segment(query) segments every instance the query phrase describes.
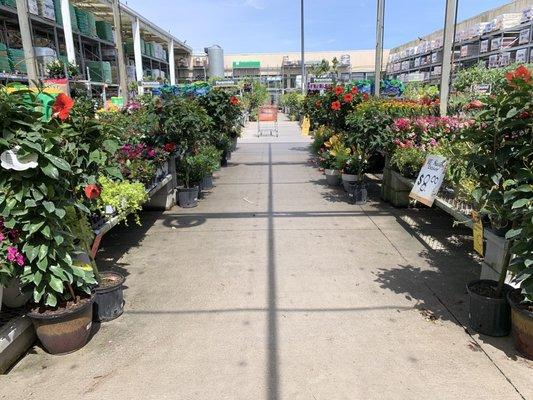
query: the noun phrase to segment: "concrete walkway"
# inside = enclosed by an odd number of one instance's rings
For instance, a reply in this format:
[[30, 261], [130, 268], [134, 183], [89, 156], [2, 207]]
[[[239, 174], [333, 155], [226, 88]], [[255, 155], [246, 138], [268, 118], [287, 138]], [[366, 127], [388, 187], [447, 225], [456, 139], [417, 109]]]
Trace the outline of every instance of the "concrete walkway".
[[478, 263], [470, 257], [471, 234], [467, 229], [453, 228], [451, 218], [436, 210], [397, 210], [377, 201], [377, 193], [371, 193], [372, 201], [364, 207], [348, 204], [340, 191], [327, 188], [320, 172], [308, 163], [307, 139], [301, 137], [296, 123], [282, 122], [280, 138], [254, 138], [256, 126], [250, 124], [229, 166], [218, 173], [215, 188], [196, 209], [144, 214], [143, 227], [118, 228], [106, 238], [99, 263], [127, 274], [126, 313], [114, 322], [103, 324], [87, 346], [74, 354], [58, 357], [48, 355], [36, 346], [8, 375], [0, 378], [0, 399], [127, 399], [234, 400], [481, 399], [494, 400], [533, 399], [533, 363], [518, 357], [509, 338], [495, 339], [469, 333], [465, 326], [467, 320], [465, 284], [480, 273]]

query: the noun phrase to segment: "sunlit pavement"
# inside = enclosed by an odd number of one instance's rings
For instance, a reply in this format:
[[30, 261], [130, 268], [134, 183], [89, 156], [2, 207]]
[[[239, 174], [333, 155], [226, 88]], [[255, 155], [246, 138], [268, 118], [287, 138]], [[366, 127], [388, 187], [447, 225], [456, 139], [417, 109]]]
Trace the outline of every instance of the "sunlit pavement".
[[127, 274], [125, 314], [115, 321], [102, 325], [87, 346], [78, 352], [60, 357], [47, 355], [37, 346], [1, 380], [0, 399], [136, 399], [231, 400], [482, 399], [533, 399], [533, 363], [518, 357], [509, 338], [488, 338], [465, 331], [467, 316], [466, 282], [479, 275], [479, 265], [471, 257], [471, 231], [452, 227], [452, 219], [437, 210], [398, 210], [378, 201], [376, 186], [370, 185], [371, 202], [363, 207], [350, 204], [340, 190], [328, 188], [320, 172], [308, 163], [307, 138], [301, 136], [296, 123], [282, 120], [278, 137], [256, 137], [257, 123], [249, 123], [229, 166], [217, 173], [216, 186], [195, 209], [143, 214], [143, 227], [117, 228], [105, 239], [99, 263]]

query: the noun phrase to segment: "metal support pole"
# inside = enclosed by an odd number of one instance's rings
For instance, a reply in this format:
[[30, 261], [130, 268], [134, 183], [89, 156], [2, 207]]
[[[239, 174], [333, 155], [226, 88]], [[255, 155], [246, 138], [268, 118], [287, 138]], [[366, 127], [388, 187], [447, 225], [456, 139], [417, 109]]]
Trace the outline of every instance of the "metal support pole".
[[144, 89], [142, 85], [143, 77], [144, 74], [143, 67], [141, 45], [140, 26], [140, 22], [138, 18], [135, 18], [132, 23], [132, 30], [134, 46], [134, 56], [136, 72], [136, 78], [138, 85], [138, 92], [140, 96], [144, 93]]
[[168, 56], [169, 66], [170, 84], [175, 86], [176, 82], [176, 76], [175, 63], [174, 46], [174, 42], [172, 38], [169, 42], [168, 47]]
[[38, 79], [31, 33], [27, 0], [16, 0], [18, 18], [20, 29], [26, 67], [30, 86], [34, 86], [34, 84]]
[[375, 62], [375, 89], [374, 93], [376, 97], [380, 97], [380, 92], [381, 76], [383, 57], [383, 47], [384, 27], [385, 5], [385, 0], [377, 0], [377, 8], [376, 31], [376, 39]]
[[119, 77], [119, 82], [120, 94], [124, 99], [125, 104], [128, 100], [128, 96], [127, 75], [126, 69], [124, 49], [122, 37], [121, 17], [120, 12], [120, 5], [119, 0], [113, 0], [112, 6], [115, 31], [115, 35], [117, 58]]
[[446, 7], [444, 27], [443, 55], [440, 94], [440, 116], [446, 116], [447, 112], [450, 88], [452, 65], [453, 60], [452, 59], [456, 25], [457, 9], [458, 0], [446, 0]]
[[301, 87], [302, 85], [301, 90], [302, 94], [306, 95], [306, 80], [305, 61], [304, 38], [304, 0], [301, 0]]
[[67, 58], [70, 63], [76, 64], [76, 54], [75, 50], [73, 34], [71, 22], [70, 5], [69, 0], [61, 0], [61, 12], [65, 42], [67, 54]]

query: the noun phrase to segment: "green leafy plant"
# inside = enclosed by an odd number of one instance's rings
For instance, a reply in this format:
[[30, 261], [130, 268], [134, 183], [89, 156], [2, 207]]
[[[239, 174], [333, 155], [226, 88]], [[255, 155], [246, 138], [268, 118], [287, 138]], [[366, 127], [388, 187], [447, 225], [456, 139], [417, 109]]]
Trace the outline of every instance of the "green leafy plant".
[[114, 181], [102, 175], [98, 180], [101, 190], [101, 195], [98, 200], [99, 204], [102, 209], [107, 206], [111, 206], [120, 220], [125, 221], [129, 215], [133, 215], [136, 223], [140, 226], [140, 218], [138, 214], [142, 209], [142, 204], [146, 202], [148, 197], [145, 187], [142, 183], [125, 181]]
[[390, 158], [390, 164], [391, 168], [399, 173], [403, 176], [411, 178], [416, 178], [417, 175], [424, 163], [426, 158], [426, 153], [417, 147], [405, 147], [401, 148], [398, 148]]
[[[468, 173], [478, 178], [478, 185], [473, 194], [482, 214], [488, 215], [495, 225], [505, 226], [508, 230], [506, 237], [514, 242], [512, 250], [518, 260], [512, 264], [514, 270], [519, 276], [523, 293], [530, 298], [533, 292], [530, 267], [533, 263], [531, 256], [531, 238], [524, 235], [531, 231], [531, 202], [533, 178], [532, 168], [533, 164], [533, 85], [531, 73], [526, 66], [521, 66], [506, 74], [504, 88], [498, 95], [488, 98], [484, 109], [477, 115], [475, 124], [465, 132], [465, 139], [472, 144], [472, 151], [468, 158]], [[507, 265], [502, 269], [497, 292], [498, 297], [502, 295], [507, 269]], [[507, 262], [512, 257], [509, 253]]]
[[43, 122], [41, 113], [33, 110], [36, 103], [35, 93], [25, 90], [8, 94], [0, 89], [0, 119], [2, 123], [2, 136], [0, 140], [0, 153], [5, 155], [11, 152], [11, 160], [18, 159], [23, 166], [15, 167], [13, 163], [3, 162], [0, 171], [0, 214], [4, 221], [4, 228], [17, 231], [22, 253], [26, 261], [22, 271], [16, 271], [23, 285], [28, 286], [33, 290], [34, 303], [54, 309], [67, 300], [75, 300], [81, 293], [90, 294], [91, 286], [96, 283], [93, 271], [77, 267], [73, 264], [72, 255], [75, 250], [72, 239], [73, 234], [70, 226], [65, 222], [66, 209], [70, 204], [85, 210], [85, 207], [75, 202], [75, 191], [71, 182], [76, 180], [70, 164], [66, 161], [63, 134], [64, 127], [60, 119], [68, 118], [68, 108], [55, 108], [58, 117], [49, 122]]

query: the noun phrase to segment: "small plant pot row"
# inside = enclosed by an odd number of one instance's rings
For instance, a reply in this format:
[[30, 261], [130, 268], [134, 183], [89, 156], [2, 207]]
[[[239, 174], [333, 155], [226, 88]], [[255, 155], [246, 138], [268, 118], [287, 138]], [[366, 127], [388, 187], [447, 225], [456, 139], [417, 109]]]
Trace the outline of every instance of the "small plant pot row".
[[367, 200], [367, 193], [366, 183], [358, 181], [357, 176], [352, 174], [346, 174], [341, 171], [332, 169], [325, 169], [324, 171], [327, 185], [334, 187], [342, 185], [344, 190], [353, 201], [355, 204], [359, 205], [366, 204]]
[[[507, 257], [510, 250], [510, 241], [490, 229], [484, 229], [484, 261], [482, 265], [481, 277], [490, 279], [481, 279], [470, 282], [467, 286], [467, 291], [469, 295], [469, 324], [475, 331], [485, 335], [498, 337], [512, 334], [517, 350], [526, 357], [533, 359], [533, 307], [521, 301], [520, 289], [516, 289], [506, 284], [501, 294], [497, 294], [498, 278], [508, 261]], [[396, 207], [408, 207], [410, 202], [409, 194], [413, 186], [413, 181], [386, 167], [383, 174], [383, 182], [381, 190], [381, 198]], [[473, 224], [470, 216], [463, 213], [455, 208], [448, 202], [441, 198], [437, 198], [434, 204], [471, 228]]]

